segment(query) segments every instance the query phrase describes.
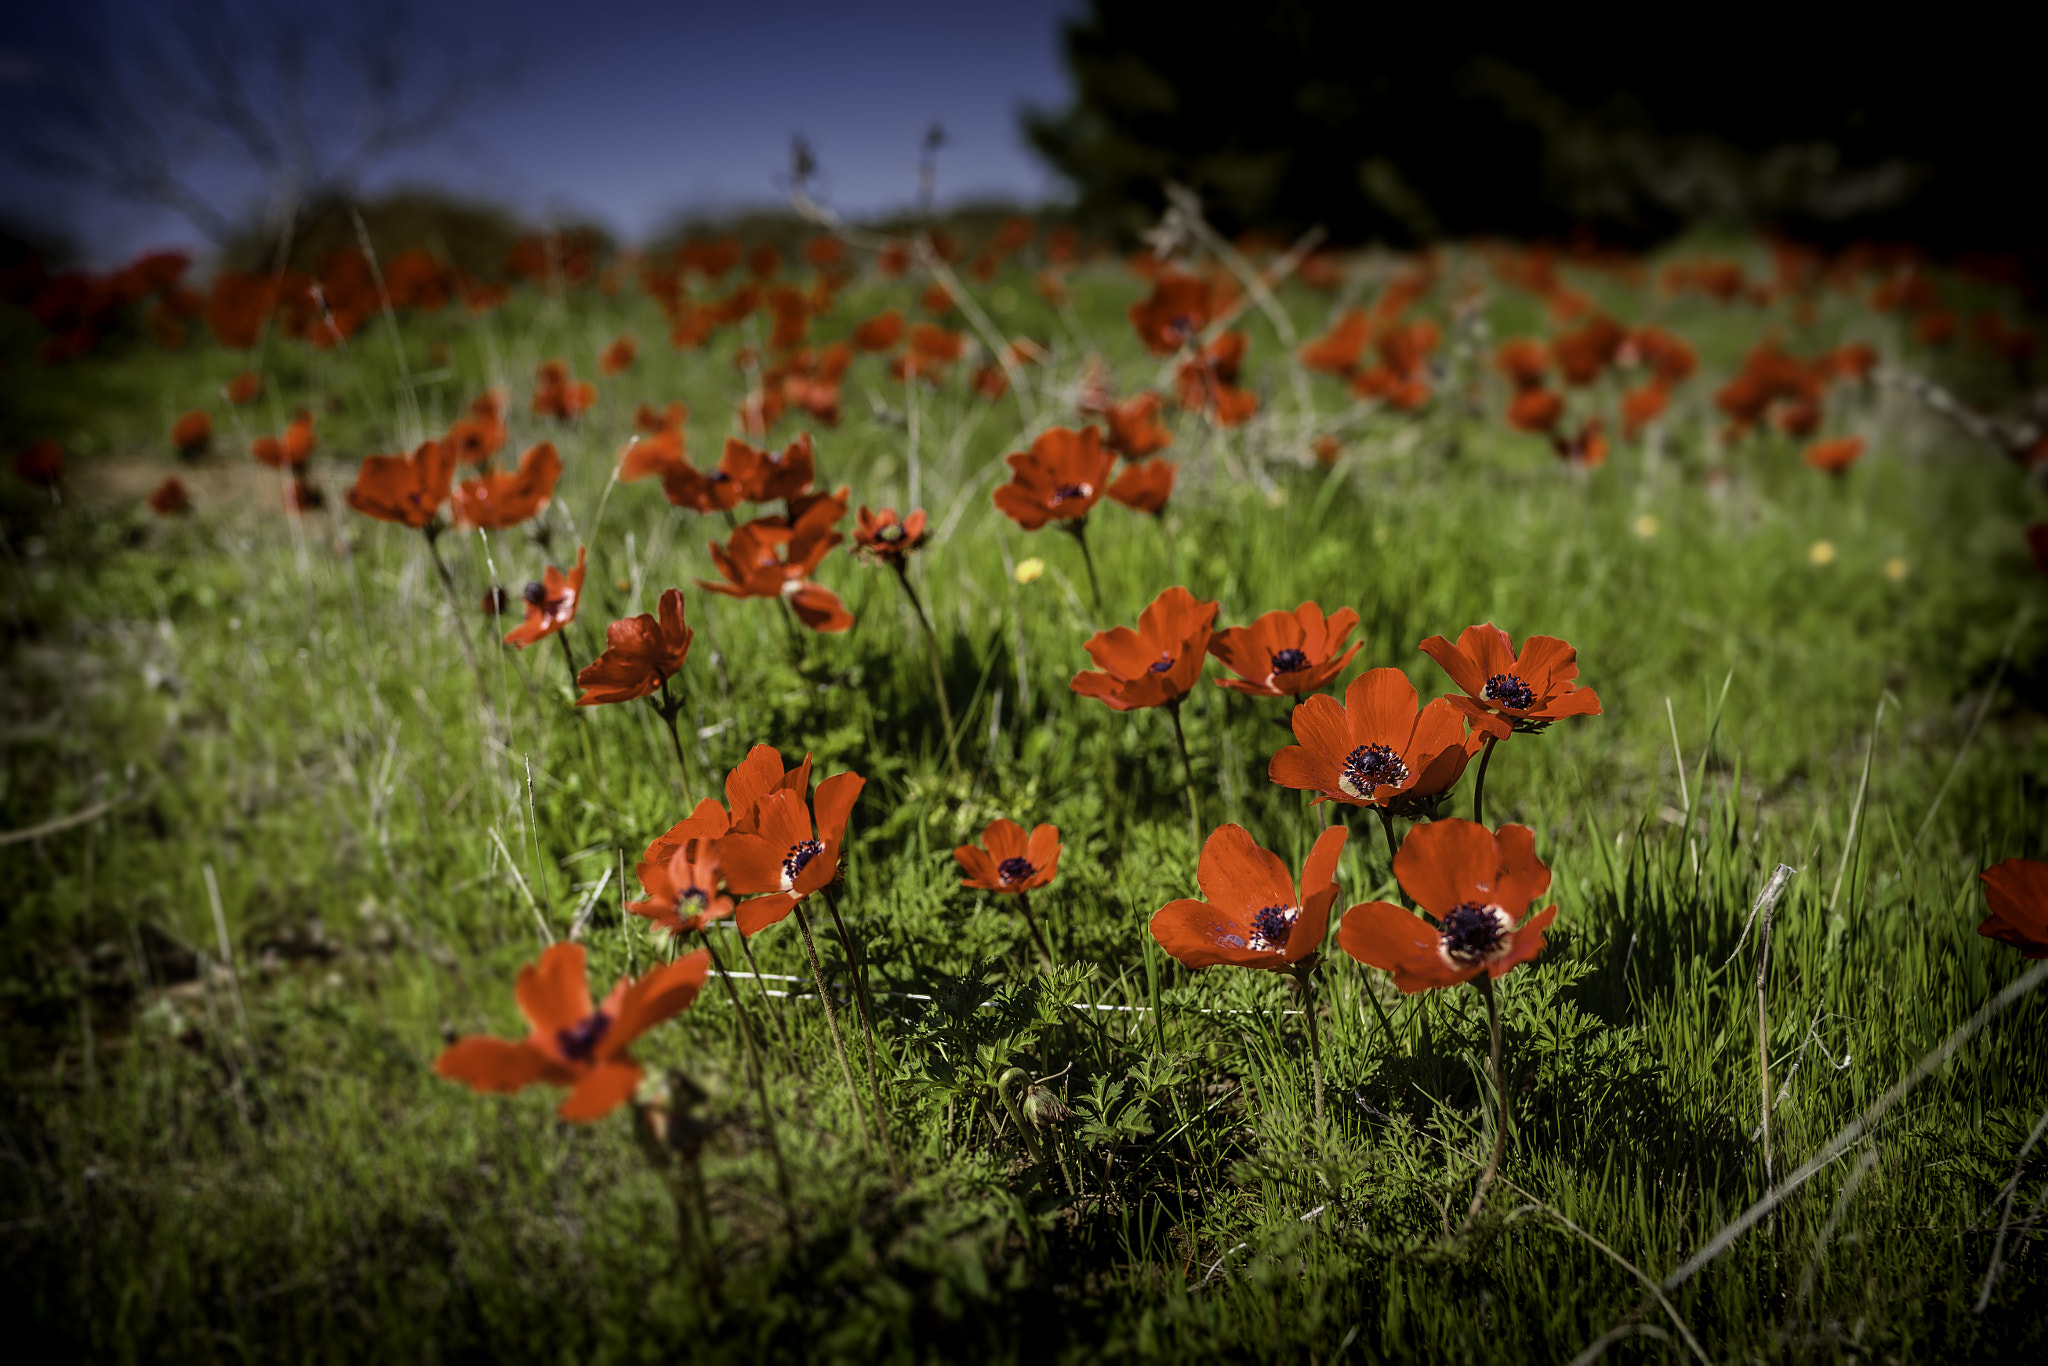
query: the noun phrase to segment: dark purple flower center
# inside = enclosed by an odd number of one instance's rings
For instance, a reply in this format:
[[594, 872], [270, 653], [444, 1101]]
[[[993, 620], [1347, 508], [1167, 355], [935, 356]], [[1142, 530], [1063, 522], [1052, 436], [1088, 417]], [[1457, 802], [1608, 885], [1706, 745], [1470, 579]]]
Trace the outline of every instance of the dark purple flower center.
[[1488, 679], [1484, 689], [1484, 697], [1507, 709], [1525, 710], [1535, 705], [1536, 700], [1533, 691], [1523, 679], [1513, 674], [1497, 674]]
[[999, 864], [997, 869], [1000, 880], [1006, 883], [1022, 882], [1033, 875], [1035, 868], [1027, 859], [1021, 856], [1015, 856], [1005, 859]]
[[545, 607], [548, 602], [547, 590], [543, 581], [529, 581], [522, 590], [521, 597], [526, 603], [538, 607]]
[[576, 1024], [557, 1030], [557, 1044], [564, 1058], [573, 1062], [589, 1062], [612, 1023], [611, 1018], [599, 1010]]
[[1056, 505], [1069, 500], [1087, 497], [1090, 491], [1090, 486], [1086, 484], [1062, 484], [1053, 489], [1051, 504]]
[[1268, 906], [1258, 911], [1252, 919], [1252, 947], [1272, 951], [1284, 950], [1298, 913], [1296, 908], [1291, 906]]
[[1175, 663], [1174, 657], [1170, 655], [1162, 655], [1161, 659], [1148, 666], [1149, 673], [1163, 673], [1169, 671]]
[[822, 843], [814, 839], [807, 839], [792, 847], [783, 862], [783, 874], [790, 883], [794, 884], [810, 861], [824, 851]]
[[1310, 661], [1308, 657], [1302, 650], [1290, 647], [1271, 653], [1272, 673], [1278, 674], [1299, 672], [1309, 667]]
[[1408, 768], [1395, 751], [1383, 743], [1358, 747], [1344, 761], [1342, 778], [1344, 786], [1355, 796], [1368, 799], [1380, 785], [1398, 786], [1410, 777]]
[[1443, 917], [1440, 928], [1442, 951], [1453, 961], [1468, 966], [1479, 963], [1496, 954], [1506, 938], [1505, 918], [1499, 907], [1468, 902], [1457, 906]]
[[682, 901], [688, 901], [700, 909], [707, 905], [710, 898], [708, 890], [696, 886], [692, 886], [678, 893], [678, 899]]

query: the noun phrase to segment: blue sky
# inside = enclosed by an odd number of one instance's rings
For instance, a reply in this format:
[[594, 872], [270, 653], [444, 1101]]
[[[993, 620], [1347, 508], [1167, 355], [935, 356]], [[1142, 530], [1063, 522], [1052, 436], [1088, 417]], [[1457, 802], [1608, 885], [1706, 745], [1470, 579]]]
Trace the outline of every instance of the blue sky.
[[[883, 0], [867, 4], [659, 4], [638, 0], [445, 0], [412, 13], [473, 37], [493, 76], [446, 135], [385, 165], [371, 184], [422, 183], [510, 204], [530, 214], [594, 217], [632, 239], [684, 209], [717, 209], [776, 200], [792, 134], [806, 135], [817, 152], [831, 201], [850, 212], [872, 212], [908, 203], [915, 194], [918, 140], [934, 118], [949, 134], [939, 160], [940, 201], [985, 196], [1036, 199], [1058, 191], [1056, 183], [1022, 143], [1016, 113], [1025, 104], [1059, 106], [1069, 90], [1059, 56], [1058, 25], [1080, 0], [1017, 0], [1002, 4]], [[164, 14], [233, 23], [236, 5], [177, 0], [169, 6], [105, 0], [39, 28], [30, 15], [0, 42], [0, 87], [14, 116], [34, 120], [59, 72], [97, 40], [133, 47]], [[200, 235], [173, 214], [143, 209], [10, 165], [0, 166], [0, 212], [13, 220], [55, 220], [99, 263], [145, 246], [197, 243]], [[261, 187], [238, 157], [194, 150], [191, 175], [210, 199], [228, 208], [248, 203]], [[320, 74], [341, 64], [332, 43], [312, 44], [302, 83], [329, 104]]]

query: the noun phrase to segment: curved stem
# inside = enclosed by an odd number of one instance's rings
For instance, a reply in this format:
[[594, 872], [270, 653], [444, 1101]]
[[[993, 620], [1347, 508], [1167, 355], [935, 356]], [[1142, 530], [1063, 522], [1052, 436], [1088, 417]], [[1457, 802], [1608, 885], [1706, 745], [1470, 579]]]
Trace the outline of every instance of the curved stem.
[[799, 900], [793, 908], [821, 1002], [828, 1028], [856, 1116], [863, 1151], [871, 1151], [871, 1140], [864, 1110], [832, 1000], [823, 980], [822, 970], [808, 919]]
[[951, 771], [956, 779], [961, 776], [957, 751], [957, 736], [944, 681], [940, 649], [934, 628], [909, 578], [906, 564], [899, 559], [894, 566], [898, 578], [916, 613], [925, 637], [934, 692], [938, 703], [945, 734]]
[[666, 724], [681, 775], [685, 806], [691, 806], [689, 766], [679, 735], [677, 718], [682, 706], [682, 700], [671, 696], [668, 686], [668, 679], [663, 678], [660, 699], [654, 702], [655, 708]]
[[578, 675], [580, 671], [567, 638], [566, 629], [554, 632], [569, 672], [571, 691], [575, 691]]
[[766, 1089], [764, 1071], [749, 1016], [743, 1006], [707, 928], [699, 927], [698, 938], [708, 952], [738, 1021], [763, 1127], [776, 1170], [778, 1190], [793, 1246], [798, 1240], [791, 1183], [777, 1132], [776, 1122]]
[[470, 640], [459, 593], [453, 577], [438, 548], [439, 529], [430, 525], [423, 533], [438, 575], [455, 615], [457, 637], [478, 686], [481, 699], [486, 712], [492, 719], [492, 728], [496, 729], [495, 716], [486, 682], [474, 646]]
[[1485, 781], [1488, 768], [1498, 737], [1490, 735], [1487, 740], [1475, 781], [1473, 821], [1484, 826], [1483, 809], [1483, 797]]
[[1202, 842], [1202, 833], [1197, 794], [1192, 774], [1192, 768], [1180, 715], [1181, 699], [1176, 699], [1167, 704], [1173, 723], [1176, 740], [1183, 763], [1185, 789], [1189, 808], [1192, 831], [1198, 851]]
[[1482, 1174], [1463, 1227], [1469, 1230], [1481, 1211], [1488, 1191], [1496, 1175], [1503, 1152], [1508, 1121], [1502, 1059], [1503, 1049], [1502, 1031], [1496, 994], [1490, 973], [1482, 969], [1475, 981], [1486, 1003], [1489, 1017], [1491, 1052], [1491, 1071], [1496, 1103], [1494, 1143], [1488, 1163]]
[[[1393, 819], [1391, 813], [1383, 806], [1374, 807], [1381, 823], [1389, 856], [1389, 873], [1395, 880], [1397, 888], [1399, 888], [1398, 876], [1394, 871], [1394, 863], [1397, 853], [1397, 848], [1392, 828]], [[1405, 889], [1400, 889], [1400, 893], [1405, 901]]]
[[829, 887], [824, 892], [824, 897], [847, 959], [854, 981], [857, 1016], [863, 1029], [867, 1067], [874, 1110], [874, 1122], [880, 1136], [886, 1159], [895, 1175], [896, 1161], [880, 1091], [872, 1007], [863, 962], [854, 949], [852, 938], [837, 908], [836, 900]]
[[1054, 957], [1031, 909], [1027, 893], [1020, 891], [1017, 895], [1019, 907], [1037, 947], [1043, 956], [1049, 968], [1055, 965]]
[[1060, 524], [1075, 538], [1081, 550], [1090, 584], [1093, 602], [1099, 619], [1104, 615], [1103, 599], [1092, 554], [1085, 537], [1085, 517], [1074, 521]]
[[1295, 975], [1300, 988], [1308, 1028], [1315, 1118], [1319, 1129], [1325, 1122], [1325, 1109], [1318, 1012], [1312, 966], [1305, 963], [1296, 966]]

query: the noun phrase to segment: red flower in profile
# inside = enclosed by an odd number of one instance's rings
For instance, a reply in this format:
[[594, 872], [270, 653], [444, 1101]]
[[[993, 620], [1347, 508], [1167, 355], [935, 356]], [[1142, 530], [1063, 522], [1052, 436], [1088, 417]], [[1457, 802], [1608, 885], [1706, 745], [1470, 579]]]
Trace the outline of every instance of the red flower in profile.
[[619, 482], [632, 482], [651, 477], [666, 479], [673, 473], [687, 466], [683, 431], [679, 428], [663, 429], [650, 436], [634, 435], [620, 454], [616, 469]]
[[1107, 425], [1106, 443], [1111, 450], [1131, 460], [1141, 460], [1173, 444], [1172, 434], [1157, 419], [1163, 401], [1158, 393], [1146, 392], [1120, 402], [1110, 402], [1098, 410]]
[[64, 468], [64, 449], [58, 441], [46, 438], [32, 444], [15, 457], [14, 472], [23, 482], [39, 487], [52, 488], [62, 482]]
[[187, 489], [176, 476], [167, 476], [148, 497], [147, 504], [153, 513], [159, 516], [169, 516], [190, 511], [191, 503]]
[[815, 476], [815, 462], [811, 435], [803, 432], [779, 454], [755, 448], [734, 438], [727, 439], [718, 468], [737, 486], [740, 500], [759, 503], [794, 497], [809, 488]]
[[645, 402], [637, 406], [634, 418], [635, 431], [653, 435], [669, 432], [681, 433], [688, 416], [688, 406], [680, 402], [672, 402], [658, 412]]
[[1256, 393], [1236, 387], [1248, 341], [1246, 333], [1233, 331], [1224, 333], [1179, 367], [1176, 377], [1178, 400], [1183, 407], [1203, 412], [1219, 426], [1228, 428], [1243, 424], [1258, 411], [1259, 401]]
[[1010, 454], [1006, 459], [1013, 472], [1012, 480], [993, 491], [994, 506], [1025, 530], [1036, 531], [1051, 521], [1076, 522], [1084, 519], [1106, 491], [1115, 457], [1102, 444], [1099, 430], [1091, 426], [1078, 431], [1054, 426], [1040, 435], [1027, 451]]
[[625, 909], [681, 937], [732, 914], [737, 904], [725, 892], [716, 839], [692, 838], [684, 841], [666, 860], [642, 863], [637, 870], [647, 897], [627, 904]]
[[900, 517], [895, 509], [886, 507], [874, 514], [864, 505], [858, 509], [854, 538], [860, 554], [871, 561], [897, 567], [929, 539], [926, 513], [921, 509], [915, 510], [907, 517]]
[[1162, 271], [1154, 278], [1152, 292], [1144, 299], [1130, 306], [1128, 316], [1141, 341], [1153, 355], [1172, 356], [1202, 331], [1213, 315], [1213, 291], [1207, 281], [1168, 269]]
[[454, 517], [458, 525], [494, 530], [516, 526], [536, 516], [549, 505], [563, 466], [553, 443], [543, 442], [527, 450], [515, 471], [487, 470], [478, 478], [464, 481], [453, 493]]
[[709, 952], [700, 950], [653, 970], [635, 982], [622, 978], [601, 1004], [593, 1006], [587, 984], [585, 950], [580, 944], [561, 943], [547, 948], [538, 962], [521, 968], [514, 993], [531, 1029], [519, 1042], [480, 1035], [462, 1039], [445, 1050], [435, 1062], [435, 1073], [486, 1093], [513, 1093], [537, 1082], [571, 1089], [558, 1111], [562, 1119], [584, 1122], [602, 1117], [630, 1099], [640, 1083], [641, 1067], [625, 1050], [644, 1033], [691, 1006], [709, 975]]
[[204, 453], [210, 444], [212, 432], [211, 415], [204, 410], [194, 410], [181, 415], [172, 426], [171, 441], [178, 454], [185, 457], [192, 457]]
[[532, 401], [532, 410], [536, 415], [551, 416], [564, 421], [572, 420], [594, 404], [596, 396], [596, 386], [588, 381], [575, 381], [566, 362], [556, 359], [544, 362], [538, 369], [536, 389]]
[[643, 614], [607, 625], [605, 651], [577, 675], [576, 684], [585, 690], [577, 702], [577, 706], [593, 706], [630, 701], [654, 693], [683, 666], [695, 634], [685, 621], [683, 593], [673, 588], [663, 591], [658, 603], [658, 615]]
[[1079, 695], [1097, 698], [1118, 711], [1180, 703], [1199, 680], [1219, 603], [1198, 601], [1184, 586], [1167, 588], [1141, 615], [1137, 631], [1121, 626], [1093, 635], [1084, 646], [1099, 670], [1078, 672], [1069, 686]]
[[1368, 339], [1368, 320], [1364, 310], [1354, 308], [1346, 311], [1328, 333], [1305, 344], [1298, 352], [1299, 363], [1307, 369], [1338, 375], [1350, 375], [1357, 367]]
[[1848, 436], [1822, 440], [1807, 447], [1803, 454], [1804, 462], [1814, 468], [1833, 474], [1842, 474], [1861, 457], [1865, 450], [1865, 443], [1862, 437]]
[[296, 469], [306, 464], [317, 445], [313, 415], [302, 408], [287, 427], [283, 437], [259, 436], [252, 441], [251, 454], [260, 464], [279, 469]]
[[1050, 884], [1055, 877], [1062, 847], [1056, 825], [1038, 824], [1027, 839], [1022, 827], [1006, 818], [997, 817], [985, 829], [981, 845], [959, 845], [953, 855], [966, 875], [961, 886], [1005, 894], [1021, 894]]
[[575, 565], [565, 576], [555, 565], [545, 566], [542, 580], [528, 582], [521, 595], [525, 608], [525, 619], [503, 637], [506, 642], [522, 649], [563, 629], [575, 618], [586, 573], [586, 549], [579, 545]]
[[848, 771], [820, 781], [813, 802], [808, 805], [800, 791], [777, 790], [759, 799], [751, 808], [750, 828], [730, 834], [719, 842], [719, 855], [732, 890], [744, 894], [760, 893], [738, 906], [736, 926], [747, 937], [783, 919], [798, 902], [828, 886], [836, 878], [846, 822], [866, 780]]
[[1257, 845], [1241, 825], [1220, 825], [1204, 843], [1197, 874], [1206, 900], [1177, 899], [1154, 914], [1149, 925], [1154, 939], [1181, 964], [1194, 970], [1221, 964], [1254, 969], [1289, 971], [1320, 950], [1326, 935], [1330, 910], [1338, 894], [1334, 876], [1347, 831], [1340, 825], [1323, 830], [1304, 863], [1298, 889], [1281, 858]]
[[1338, 652], [1359, 621], [1358, 612], [1347, 607], [1326, 618], [1319, 605], [1310, 600], [1292, 611], [1273, 610], [1248, 625], [1217, 631], [1207, 650], [1237, 677], [1216, 679], [1219, 686], [1254, 696], [1281, 697], [1317, 692], [1346, 668], [1361, 647], [1355, 643], [1339, 657]]
[[1503, 343], [1495, 353], [1495, 366], [1507, 377], [1518, 393], [1543, 387], [1551, 356], [1543, 343], [1533, 338], [1516, 338]]
[[1559, 457], [1582, 468], [1594, 468], [1604, 463], [1609, 452], [1602, 419], [1596, 415], [1587, 418], [1580, 426], [1578, 433], [1569, 437], [1559, 433], [1552, 433], [1552, 444]]
[[1519, 390], [1511, 401], [1507, 416], [1508, 424], [1521, 432], [1546, 433], [1554, 429], [1563, 416], [1563, 400], [1555, 391], [1537, 387]]
[[284, 493], [284, 503], [288, 514], [299, 515], [325, 507], [325, 496], [321, 490], [301, 477], [294, 476], [286, 486]]
[[509, 435], [505, 419], [506, 400], [501, 390], [487, 390], [471, 403], [468, 415], [450, 424], [445, 441], [454, 450], [458, 463], [478, 465], [486, 463], [505, 445]]
[[449, 498], [454, 466], [454, 448], [431, 440], [422, 444], [410, 457], [372, 455], [364, 458], [355, 482], [346, 495], [350, 506], [366, 516], [423, 530], [434, 524], [440, 507]]
[[1318, 464], [1325, 468], [1334, 467], [1342, 452], [1342, 442], [1335, 436], [1328, 433], [1316, 436], [1311, 443], [1311, 450]]
[[1990, 915], [1976, 928], [1979, 934], [2017, 948], [2029, 959], [2048, 959], [2048, 863], [2023, 859], [2007, 859], [1982, 872]]
[[1425, 806], [1457, 782], [1471, 756], [1488, 735], [1505, 735], [1507, 726], [1496, 718], [1483, 718], [1468, 738], [1464, 716], [1450, 699], [1436, 698], [1418, 711], [1418, 693], [1400, 669], [1378, 667], [1359, 676], [1347, 688], [1343, 706], [1323, 693], [1309, 696], [1293, 711], [1292, 727], [1299, 743], [1280, 749], [1269, 763], [1269, 778], [1280, 786], [1319, 793], [1316, 800], [1410, 812]]
[[1377, 901], [1353, 906], [1342, 916], [1337, 937], [1339, 946], [1357, 961], [1392, 973], [1395, 985], [1406, 994], [1456, 985], [1486, 973], [1496, 979], [1542, 952], [1545, 929], [1555, 917], [1556, 905], [1517, 921], [1550, 886], [1551, 872], [1535, 855], [1533, 833], [1528, 827], [1507, 824], [1496, 835], [1470, 820], [1446, 819], [1412, 827], [1392, 863], [1403, 891], [1436, 920], [1434, 925], [1395, 905]]
[[781, 517], [758, 518], [737, 528], [724, 546], [711, 542], [708, 549], [724, 583], [697, 580], [700, 587], [735, 598], [780, 598], [786, 601], [800, 622], [822, 633], [841, 633], [851, 628], [855, 619], [837, 594], [810, 579], [827, 553], [844, 538], [833, 526], [845, 512], [844, 504], [835, 497], [822, 499], [801, 513], [793, 523]]
[[1654, 380], [1641, 387], [1624, 393], [1621, 399], [1621, 419], [1623, 436], [1633, 441], [1647, 424], [1662, 415], [1668, 408], [1669, 392], [1660, 380]]
[[637, 360], [638, 348], [637, 338], [629, 333], [622, 334], [605, 347], [599, 356], [598, 365], [601, 373], [608, 376], [616, 376], [632, 369]]
[[1106, 489], [1108, 497], [1138, 512], [1158, 515], [1162, 512], [1171, 495], [1177, 475], [1177, 467], [1173, 461], [1150, 460], [1129, 464]]
[[901, 340], [905, 329], [904, 315], [897, 309], [889, 309], [858, 324], [852, 333], [852, 343], [855, 349], [865, 352], [879, 352], [891, 349]]
[[262, 377], [255, 371], [249, 370], [240, 373], [228, 382], [223, 391], [224, 395], [230, 403], [240, 406], [252, 403], [262, 392]]
[[1601, 714], [1599, 699], [1592, 689], [1577, 686], [1576, 649], [1562, 640], [1542, 635], [1527, 638], [1518, 656], [1507, 633], [1490, 623], [1465, 628], [1455, 647], [1439, 635], [1422, 641], [1418, 647], [1436, 661], [1467, 694], [1445, 699], [1481, 724], [1489, 716], [1499, 715], [1521, 731], [1541, 730], [1553, 721], [1571, 716]]

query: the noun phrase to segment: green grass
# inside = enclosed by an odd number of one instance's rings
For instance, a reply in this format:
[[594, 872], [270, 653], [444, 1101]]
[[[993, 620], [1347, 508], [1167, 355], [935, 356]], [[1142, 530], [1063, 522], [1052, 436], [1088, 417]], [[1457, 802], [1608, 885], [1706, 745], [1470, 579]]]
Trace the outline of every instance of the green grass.
[[[356, 457], [419, 437], [382, 322], [327, 356], [273, 341], [255, 431], [315, 402], [332, 514], [289, 520], [216, 402], [225, 453], [195, 471], [196, 518], [152, 522], [136, 498], [172, 466], [164, 431], [251, 359], [198, 345], [36, 371], [20, 320], [7, 323], [10, 436], [63, 435], [73, 453], [70, 497], [7, 490], [6, 830], [113, 801], [97, 819], [4, 849], [0, 1254], [16, 1331], [74, 1355], [119, 1359], [1192, 1358], [1563, 1360], [1631, 1321], [1609, 1359], [1687, 1359], [1672, 1323], [1623, 1263], [1659, 1280], [1762, 1194], [1753, 940], [1733, 954], [1761, 882], [1780, 861], [1798, 872], [1777, 913], [1769, 994], [1777, 1172], [1806, 1159], [2025, 967], [2018, 954], [1975, 936], [1983, 865], [2039, 855], [2048, 636], [2020, 531], [2040, 492], [1890, 391], [1838, 396], [1830, 423], [1872, 435], [1874, 451], [1839, 481], [1814, 473], [1776, 436], [1724, 451], [1706, 397], [1767, 326], [1803, 352], [1852, 335], [1975, 393], [1987, 382], [1833, 295], [1813, 325], [1573, 277], [1626, 321], [1656, 316], [1703, 351], [1658, 441], [1580, 473], [1498, 422], [1498, 380], [1467, 364], [1484, 410], [1447, 400], [1419, 419], [1363, 412], [1320, 377], [1303, 415], [1269, 320], [1247, 322], [1267, 415], [1224, 437], [1177, 418], [1181, 486], [1163, 524], [1106, 504], [1090, 520], [1108, 620], [1097, 621], [1073, 543], [1003, 524], [987, 494], [1029, 425], [1016, 402], [921, 390], [917, 498], [945, 529], [915, 571], [940, 633], [965, 772], [950, 775], [917, 625], [888, 575], [836, 554], [822, 573], [860, 617], [855, 632], [790, 645], [768, 606], [699, 592], [715, 524], [607, 477], [637, 401], [688, 401], [692, 456], [708, 464], [743, 385], [726, 332], [705, 353], [674, 354], [645, 299], [523, 295], [497, 316], [402, 322], [419, 423], [435, 431], [490, 381], [513, 390], [514, 447], [555, 439], [569, 473], [535, 529], [445, 543], [466, 596], [522, 583], [590, 538], [593, 592], [570, 638], [588, 660], [604, 623], [684, 586], [693, 623], [688, 791], [649, 708], [572, 709], [559, 651], [506, 652], [444, 600], [417, 537], [340, 507]], [[1471, 991], [1404, 999], [1334, 948], [1322, 971], [1330, 1124], [1312, 1123], [1303, 1024], [1287, 983], [1223, 968], [1193, 976], [1159, 954], [1145, 920], [1193, 885], [1194, 857], [1167, 718], [1112, 712], [1067, 691], [1086, 637], [1177, 581], [1220, 603], [1223, 624], [1310, 599], [1362, 613], [1360, 665], [1405, 668], [1427, 698], [1452, 687], [1415, 643], [1478, 621], [1571, 639], [1606, 712], [1503, 745], [1488, 775], [1488, 818], [1532, 825], [1561, 910], [1548, 952], [1502, 981], [1514, 1116], [1504, 1178], [1474, 1234], [1455, 1236], [1488, 1145], [1485, 1011]], [[581, 1128], [554, 1119], [555, 1092], [480, 1098], [430, 1073], [445, 1038], [518, 1031], [511, 976], [579, 914], [599, 985], [665, 952], [618, 904], [636, 854], [757, 742], [866, 775], [841, 902], [872, 975], [902, 1179], [863, 1154], [814, 996], [756, 1001], [797, 1198], [791, 1245], [724, 993], [714, 990], [635, 1050], [701, 1085], [716, 1288], [683, 1255], [670, 1195], [619, 1116]], [[1969, 1043], [1872, 1133], [1670, 1298], [1714, 1360], [2007, 1358], [2042, 1349], [2041, 1149], [2014, 1166], [2047, 1101], [2041, 1001], [2030, 997]], [[1207, 821], [1236, 820], [1296, 866], [1328, 814], [1265, 779], [1285, 711], [1203, 684], [1185, 716]], [[1014, 270], [977, 294], [1005, 326], [1056, 348], [1034, 380], [1039, 423], [1069, 422], [1083, 355], [1105, 354], [1126, 390], [1154, 375], [1120, 315], [1141, 286], [1106, 265], [1082, 270], [1075, 316], [1054, 318]], [[996, 814], [1062, 828], [1061, 877], [1036, 903], [1064, 967], [1042, 974], [1020, 918], [960, 887], [950, 850]], [[821, 479], [875, 505], [909, 500], [904, 395], [869, 357], [848, 376], [845, 425], [816, 431]], [[644, 360], [571, 429], [524, 413], [534, 363], [561, 354], [587, 375], [602, 342], [630, 327]], [[1073, 1106], [1031, 1163], [994, 1090], [1014, 1064]], [[1377, 829], [1360, 821], [1342, 861], [1343, 907], [1392, 890]], [[825, 340], [915, 288], [862, 277], [817, 329]], [[1349, 445], [1335, 472], [1302, 467], [1300, 443], [1344, 416]], [[765, 973], [806, 973], [789, 922], [753, 943]], [[2015, 1227], [1987, 1310], [1975, 1313], [2011, 1179]], [[1493, 290], [1495, 338], [1537, 326], [1529, 298]], [[454, 633], [477, 633], [500, 749]], [[1281, 298], [1306, 336], [1331, 301], [1291, 284]], [[1020, 587], [1009, 568], [1031, 555], [1049, 572]]]

